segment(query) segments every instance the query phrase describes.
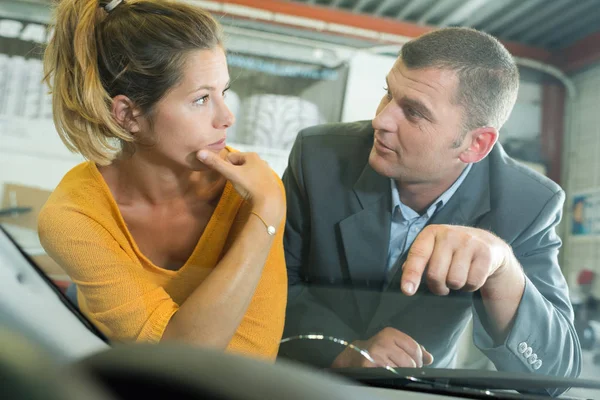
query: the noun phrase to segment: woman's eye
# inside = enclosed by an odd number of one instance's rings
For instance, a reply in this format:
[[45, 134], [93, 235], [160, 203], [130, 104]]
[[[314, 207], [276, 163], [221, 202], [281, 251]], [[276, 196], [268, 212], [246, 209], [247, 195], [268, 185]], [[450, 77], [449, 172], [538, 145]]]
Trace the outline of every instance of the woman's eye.
[[209, 97], [210, 96], [206, 95], [194, 101], [195, 104], [202, 105], [206, 103], [208, 101]]

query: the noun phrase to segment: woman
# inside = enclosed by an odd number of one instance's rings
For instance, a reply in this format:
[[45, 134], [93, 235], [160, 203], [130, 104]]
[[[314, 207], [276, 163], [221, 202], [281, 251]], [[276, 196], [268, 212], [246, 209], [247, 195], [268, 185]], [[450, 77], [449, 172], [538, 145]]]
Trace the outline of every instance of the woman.
[[90, 160], [68, 171], [39, 215], [39, 234], [46, 252], [66, 270], [78, 288], [79, 307], [113, 340], [153, 342], [175, 340], [271, 359], [275, 359], [283, 330], [287, 284], [282, 238], [285, 212], [283, 188], [275, 173], [257, 155], [234, 152], [225, 145], [226, 130], [235, 120], [223, 100], [230, 83], [219, 25], [208, 13], [193, 6], [161, 0], [124, 1], [62, 0], [57, 7], [55, 31], [44, 56], [45, 78], [52, 90], [54, 119], [57, 130], [67, 146]]

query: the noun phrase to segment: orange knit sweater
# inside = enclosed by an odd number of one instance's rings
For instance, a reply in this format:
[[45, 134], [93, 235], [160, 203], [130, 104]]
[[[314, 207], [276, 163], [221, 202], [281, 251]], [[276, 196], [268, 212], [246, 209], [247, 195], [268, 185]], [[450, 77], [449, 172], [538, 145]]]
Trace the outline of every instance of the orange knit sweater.
[[[211, 272], [243, 227], [250, 214], [250, 208], [227, 181], [220, 200], [206, 228], [188, 261], [177, 271], [166, 270], [156, 266], [141, 253], [128, 230], [110, 190], [93, 162], [85, 162], [68, 172], [52, 194], [39, 215], [39, 236], [44, 249], [62, 267], [77, 285], [80, 309], [113, 341], [132, 341], [159, 342], [169, 320], [191, 293]], [[284, 222], [281, 223], [253, 298], [227, 350], [252, 356], [271, 359], [276, 357], [283, 330], [287, 292], [287, 279], [283, 248], [283, 234]]]

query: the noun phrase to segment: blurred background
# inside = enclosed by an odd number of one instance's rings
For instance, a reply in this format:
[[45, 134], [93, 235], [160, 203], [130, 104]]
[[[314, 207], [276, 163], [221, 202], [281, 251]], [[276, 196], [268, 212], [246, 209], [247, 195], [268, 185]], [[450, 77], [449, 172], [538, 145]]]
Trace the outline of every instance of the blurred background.
[[[465, 26], [480, 29], [498, 37], [514, 55], [520, 68], [521, 82], [518, 100], [510, 118], [501, 131], [500, 141], [510, 155], [559, 183], [568, 194], [559, 234], [564, 242], [560, 260], [577, 310], [582, 344], [589, 350], [600, 343], [598, 307], [600, 299], [600, 74], [600, 2], [596, 0], [247, 0], [188, 1], [212, 11], [224, 25], [232, 83], [227, 102], [237, 118], [237, 124], [227, 132], [229, 145], [240, 150], [257, 151], [281, 175], [285, 169], [289, 150], [299, 130], [316, 124], [371, 119], [384, 92], [385, 78], [404, 42], [438, 27]], [[43, 0], [0, 0], [0, 221], [52, 279], [65, 288], [70, 280], [56, 264], [45, 255], [37, 239], [36, 214], [63, 175], [83, 159], [68, 152], [53, 128], [50, 100], [42, 80], [41, 54], [48, 35], [51, 2]]]

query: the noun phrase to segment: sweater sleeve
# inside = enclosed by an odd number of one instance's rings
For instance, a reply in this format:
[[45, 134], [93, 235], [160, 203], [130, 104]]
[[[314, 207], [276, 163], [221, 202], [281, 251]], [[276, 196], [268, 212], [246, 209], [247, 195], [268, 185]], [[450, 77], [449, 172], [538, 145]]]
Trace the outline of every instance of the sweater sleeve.
[[130, 341], [159, 342], [168, 323], [178, 307], [164, 289], [147, 277], [141, 265], [130, 257], [108, 230], [91, 217], [76, 209], [56, 205], [45, 207], [39, 215], [38, 226], [41, 243], [48, 255], [61, 265], [79, 289], [85, 303], [87, 314], [112, 341]]

